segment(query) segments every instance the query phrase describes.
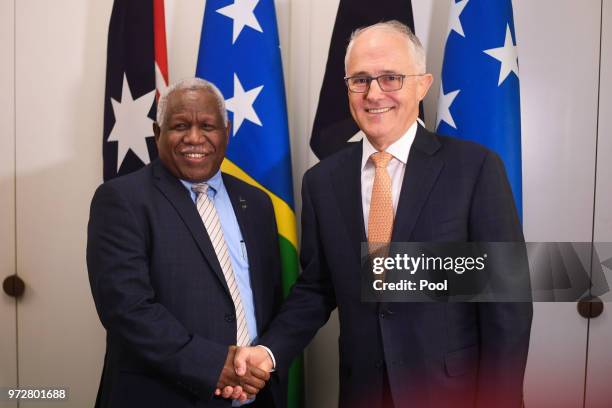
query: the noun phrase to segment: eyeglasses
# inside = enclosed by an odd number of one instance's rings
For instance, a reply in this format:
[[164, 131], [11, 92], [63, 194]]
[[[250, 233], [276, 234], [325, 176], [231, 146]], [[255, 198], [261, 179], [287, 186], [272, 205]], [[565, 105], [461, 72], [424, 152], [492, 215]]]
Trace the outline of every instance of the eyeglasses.
[[375, 77], [361, 75], [343, 78], [350, 92], [357, 93], [363, 93], [368, 92], [372, 81], [376, 80], [380, 88], [384, 92], [390, 92], [400, 90], [403, 85], [404, 78], [422, 76], [426, 74], [414, 74], [410, 75], [400, 74], [385, 74]]

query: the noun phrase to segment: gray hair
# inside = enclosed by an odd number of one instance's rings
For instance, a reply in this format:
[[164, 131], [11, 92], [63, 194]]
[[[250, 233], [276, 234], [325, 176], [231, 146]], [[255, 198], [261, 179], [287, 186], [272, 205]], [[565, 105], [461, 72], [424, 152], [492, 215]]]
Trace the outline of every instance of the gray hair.
[[368, 26], [359, 28], [352, 32], [347, 48], [344, 61], [345, 69], [345, 75], [347, 72], [348, 58], [357, 37], [366, 31], [375, 29], [378, 30], [385, 30], [400, 34], [407, 39], [409, 48], [415, 58], [415, 64], [419, 74], [426, 73], [426, 53], [419, 39], [408, 26], [401, 22], [396, 20], [391, 20], [389, 21], [381, 22]]
[[228, 125], [228, 116], [224, 98], [219, 89], [213, 83], [200, 78], [195, 77], [183, 79], [166, 88], [161, 92], [157, 107], [157, 111], [156, 120], [158, 125], [162, 127], [164, 122], [167, 108], [168, 98], [173, 92], [183, 90], [204, 90], [212, 93], [216, 98], [219, 110], [225, 124]]

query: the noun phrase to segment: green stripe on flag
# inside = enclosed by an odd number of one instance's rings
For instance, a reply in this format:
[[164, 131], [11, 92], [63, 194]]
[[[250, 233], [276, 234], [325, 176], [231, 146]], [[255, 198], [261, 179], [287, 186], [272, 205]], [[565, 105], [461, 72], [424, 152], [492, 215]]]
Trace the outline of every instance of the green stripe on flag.
[[303, 380], [303, 354], [300, 354], [293, 362], [289, 371], [287, 393], [287, 408], [302, 408], [304, 399]]
[[[284, 296], [286, 297], [297, 278], [299, 273], [299, 267], [297, 251], [290, 241], [279, 235], [279, 241], [282, 269], [282, 283]], [[302, 408], [304, 399], [303, 380], [303, 356], [301, 353], [293, 362], [289, 370], [287, 394], [287, 404], [288, 408]]]
[[280, 252], [282, 268], [282, 276], [283, 292], [285, 297], [288, 295], [289, 291], [297, 279], [299, 272], [298, 258], [296, 249], [287, 239], [282, 236], [279, 236]]

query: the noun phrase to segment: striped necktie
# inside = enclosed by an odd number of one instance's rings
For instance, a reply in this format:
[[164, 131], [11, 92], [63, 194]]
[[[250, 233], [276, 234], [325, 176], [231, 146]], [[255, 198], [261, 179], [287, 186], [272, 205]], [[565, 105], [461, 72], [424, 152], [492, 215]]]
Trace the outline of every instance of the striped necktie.
[[238, 346], [245, 346], [250, 344], [249, 336], [245, 314], [239, 290], [231, 263], [230, 257], [219, 219], [217, 211], [211, 198], [209, 198], [207, 192], [209, 188], [208, 183], [197, 183], [192, 185], [192, 189], [197, 195], [196, 206], [211, 241], [231, 295], [235, 308], [237, 328], [237, 335], [236, 337]]

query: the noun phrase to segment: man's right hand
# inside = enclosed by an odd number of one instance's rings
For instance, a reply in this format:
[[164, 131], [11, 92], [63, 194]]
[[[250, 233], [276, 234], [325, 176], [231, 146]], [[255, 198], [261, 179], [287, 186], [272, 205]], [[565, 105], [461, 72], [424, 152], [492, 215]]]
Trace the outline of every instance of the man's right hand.
[[215, 395], [244, 401], [251, 399], [264, 387], [270, 376], [269, 370], [263, 370], [252, 364], [241, 366], [241, 374], [237, 375], [235, 368], [236, 352], [238, 348], [235, 346], [230, 346], [226, 360], [218, 381]]
[[265, 348], [256, 346], [250, 347], [239, 347], [235, 354], [234, 363], [234, 369], [238, 376], [244, 376], [247, 372], [248, 366], [253, 366], [265, 371], [268, 372], [272, 371], [273, 367], [273, 362], [268, 352]]

